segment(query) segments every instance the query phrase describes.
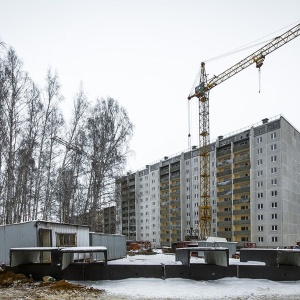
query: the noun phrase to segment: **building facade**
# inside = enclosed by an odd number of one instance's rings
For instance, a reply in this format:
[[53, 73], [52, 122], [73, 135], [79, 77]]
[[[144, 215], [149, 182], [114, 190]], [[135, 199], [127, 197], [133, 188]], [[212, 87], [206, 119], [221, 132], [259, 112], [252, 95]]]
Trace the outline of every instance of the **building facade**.
[[[271, 120], [265, 119], [261, 123], [225, 137], [220, 136], [211, 146], [210, 158], [212, 219], [211, 236], [225, 237], [229, 241], [237, 241], [241, 247], [246, 243], [254, 243], [260, 247], [281, 247], [294, 245], [300, 238], [300, 133], [283, 117], [278, 117]], [[117, 180], [119, 229], [120, 233], [126, 235], [129, 240], [143, 240], [151, 241], [154, 246], [170, 246], [173, 242], [191, 239], [199, 239], [199, 210], [200, 202], [199, 179], [199, 150], [196, 146], [192, 149], [171, 157], [166, 157], [162, 160], [152, 165], [148, 165], [142, 170], [122, 177]]]

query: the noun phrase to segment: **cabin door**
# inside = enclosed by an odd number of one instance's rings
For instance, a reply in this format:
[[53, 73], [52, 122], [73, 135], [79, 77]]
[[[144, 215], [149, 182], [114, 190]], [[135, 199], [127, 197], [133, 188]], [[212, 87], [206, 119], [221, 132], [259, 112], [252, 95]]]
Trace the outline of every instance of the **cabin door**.
[[[53, 230], [40, 228], [39, 231], [39, 247], [52, 247], [52, 231]], [[50, 262], [51, 260], [51, 252], [49, 251], [45, 252], [41, 252], [41, 262]]]

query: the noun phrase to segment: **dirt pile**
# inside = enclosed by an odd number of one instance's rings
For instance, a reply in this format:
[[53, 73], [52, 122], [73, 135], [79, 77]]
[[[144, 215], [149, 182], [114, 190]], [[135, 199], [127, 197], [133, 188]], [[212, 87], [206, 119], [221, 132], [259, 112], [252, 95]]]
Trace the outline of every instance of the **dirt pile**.
[[104, 291], [87, 287], [77, 284], [70, 283], [64, 280], [56, 281], [39, 282], [35, 282], [32, 278], [28, 278], [22, 274], [17, 274], [9, 271], [5, 271], [0, 274], [0, 299], [12, 299], [37, 299], [42, 300], [73, 299], [101, 299]]

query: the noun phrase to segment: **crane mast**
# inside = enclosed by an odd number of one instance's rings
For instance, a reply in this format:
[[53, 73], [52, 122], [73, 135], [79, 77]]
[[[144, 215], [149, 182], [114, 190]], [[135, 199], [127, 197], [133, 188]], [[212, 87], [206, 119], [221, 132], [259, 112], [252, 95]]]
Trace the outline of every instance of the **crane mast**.
[[211, 89], [240, 72], [251, 65], [255, 63], [257, 68], [260, 69], [266, 56], [287, 43], [300, 35], [300, 23], [295, 26], [281, 35], [275, 38], [264, 46], [247, 57], [220, 74], [208, 80], [207, 78], [204, 61], [201, 64], [201, 68], [199, 85], [195, 87], [194, 93], [188, 96], [188, 101], [194, 97], [198, 98], [199, 104], [199, 134], [200, 168], [200, 195], [199, 216], [200, 238], [203, 239], [210, 235], [211, 231], [212, 210], [210, 196], [210, 140], [209, 101], [209, 93]]

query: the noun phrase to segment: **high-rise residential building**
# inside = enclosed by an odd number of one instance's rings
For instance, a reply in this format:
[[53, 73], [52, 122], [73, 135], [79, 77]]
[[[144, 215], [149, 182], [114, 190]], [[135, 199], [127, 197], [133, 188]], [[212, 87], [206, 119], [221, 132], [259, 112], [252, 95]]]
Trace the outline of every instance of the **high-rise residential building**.
[[[219, 136], [217, 140], [211, 143], [210, 161], [211, 197], [212, 215], [211, 226], [211, 236], [225, 237], [229, 241], [236, 241], [241, 247], [246, 243], [254, 243], [259, 247], [281, 247], [295, 245], [300, 238], [300, 134], [284, 117], [280, 116], [269, 120], [265, 119], [260, 123], [226, 136]], [[200, 203], [199, 176], [199, 148], [195, 147], [189, 150], [146, 166], [144, 169], [117, 179], [119, 230], [130, 240], [143, 240], [151, 241], [154, 246], [170, 246], [173, 242], [191, 239], [199, 239], [199, 209]]]

